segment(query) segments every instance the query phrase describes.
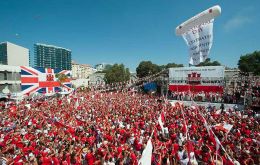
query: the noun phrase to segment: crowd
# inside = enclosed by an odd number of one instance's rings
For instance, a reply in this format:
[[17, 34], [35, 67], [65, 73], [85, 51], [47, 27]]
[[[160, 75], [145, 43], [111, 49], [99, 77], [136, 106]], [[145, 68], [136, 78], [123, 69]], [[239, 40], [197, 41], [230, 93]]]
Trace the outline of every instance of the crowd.
[[171, 92], [169, 97], [170, 99], [188, 101], [194, 100], [195, 101], [206, 102], [221, 103], [234, 104], [259, 105], [260, 107], [260, 86], [251, 86], [250, 91], [248, 87], [241, 86], [241, 87], [234, 89], [236, 90], [231, 93], [227, 93], [211, 92], [203, 92], [205, 91], [197, 92], [188, 92], [190, 91], [183, 92], [179, 92], [175, 91]]
[[190, 92], [188, 91], [184, 92], [180, 92], [175, 91], [171, 92], [171, 99], [178, 100], [189, 101], [194, 100], [194, 101], [211, 102], [219, 103], [223, 102], [223, 95], [222, 93], [214, 92], [203, 92], [205, 91], [197, 92]]
[[238, 90], [240, 94], [246, 98], [245, 100], [245, 104], [248, 105], [255, 105], [260, 106], [260, 79], [255, 79], [253, 78], [252, 80], [244, 81]]
[[233, 93], [233, 95], [238, 100], [242, 98], [245, 105], [249, 105], [249, 106], [253, 105], [257, 105], [260, 106], [260, 101], [259, 103], [260, 97], [260, 77], [256, 77], [250, 76], [248, 77], [242, 77], [242, 79], [240, 80]]
[[[231, 165], [236, 164], [247, 165], [260, 164], [259, 149], [260, 141], [259, 120], [250, 116], [236, 112], [231, 109], [224, 111], [220, 111], [214, 108], [208, 109], [205, 107], [195, 105], [186, 107], [182, 103], [172, 104], [167, 101], [154, 96], [146, 95], [130, 92], [107, 92], [105, 93], [89, 91], [90, 92], [76, 92], [72, 95], [60, 97], [45, 98], [34, 100], [24, 100], [18, 104], [1, 102], [0, 117], [0, 155], [2, 164], [11, 164], [18, 165], [22, 164], [43, 165], [77, 165], [81, 164], [86, 165], [102, 164], [107, 165], [124, 165], [137, 164], [140, 159], [148, 141], [150, 138], [153, 146], [151, 163], [154, 165], [179, 164], [203, 164], [207, 165], [220, 164]], [[221, 125], [227, 124], [232, 125], [231, 131], [227, 131], [221, 127], [215, 127], [220, 124]], [[163, 128], [158, 119], [159, 117], [163, 123]]]

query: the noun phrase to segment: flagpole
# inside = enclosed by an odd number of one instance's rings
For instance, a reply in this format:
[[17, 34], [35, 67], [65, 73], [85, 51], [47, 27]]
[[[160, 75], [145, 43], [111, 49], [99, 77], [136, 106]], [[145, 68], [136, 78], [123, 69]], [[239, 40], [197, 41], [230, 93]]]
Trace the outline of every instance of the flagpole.
[[217, 148], [219, 144], [223, 150], [227, 155], [228, 159], [233, 162], [231, 158], [228, 153], [227, 153], [225, 149], [222, 145], [217, 137], [211, 128], [212, 127], [209, 127], [206, 120], [203, 115], [203, 113], [202, 115], [199, 111], [199, 113], [204, 120], [205, 126], [207, 130], [209, 135], [210, 135], [210, 131], [211, 131], [215, 139], [216, 143], [216, 148]]

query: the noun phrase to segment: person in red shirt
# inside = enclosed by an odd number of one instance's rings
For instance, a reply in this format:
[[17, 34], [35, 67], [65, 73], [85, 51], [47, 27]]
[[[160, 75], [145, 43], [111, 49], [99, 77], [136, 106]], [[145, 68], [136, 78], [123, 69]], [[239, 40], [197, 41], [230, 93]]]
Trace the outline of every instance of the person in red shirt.
[[56, 165], [60, 165], [60, 162], [58, 158], [58, 154], [56, 152], [52, 157], [52, 162]]

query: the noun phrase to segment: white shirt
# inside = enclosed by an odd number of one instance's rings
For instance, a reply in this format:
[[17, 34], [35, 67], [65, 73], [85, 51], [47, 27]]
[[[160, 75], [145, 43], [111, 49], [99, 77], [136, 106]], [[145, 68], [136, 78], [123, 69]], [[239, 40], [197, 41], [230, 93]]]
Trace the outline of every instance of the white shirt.
[[109, 162], [105, 162], [104, 165], [115, 165], [115, 163], [113, 162], [107, 161]]

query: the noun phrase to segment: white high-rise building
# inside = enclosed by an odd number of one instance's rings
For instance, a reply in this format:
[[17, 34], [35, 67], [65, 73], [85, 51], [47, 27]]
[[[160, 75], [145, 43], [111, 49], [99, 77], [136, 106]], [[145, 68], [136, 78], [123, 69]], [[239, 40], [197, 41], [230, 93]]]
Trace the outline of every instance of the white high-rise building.
[[1, 43], [0, 44], [0, 64], [4, 65], [19, 66], [29, 66], [29, 49], [17, 45], [9, 42], [3, 42]]

